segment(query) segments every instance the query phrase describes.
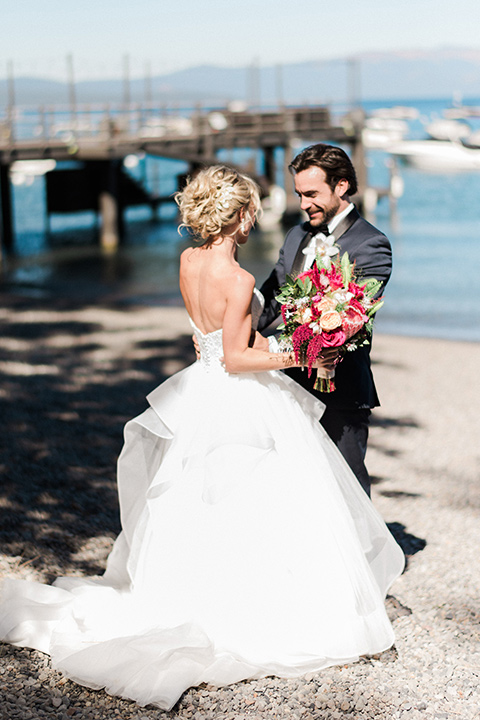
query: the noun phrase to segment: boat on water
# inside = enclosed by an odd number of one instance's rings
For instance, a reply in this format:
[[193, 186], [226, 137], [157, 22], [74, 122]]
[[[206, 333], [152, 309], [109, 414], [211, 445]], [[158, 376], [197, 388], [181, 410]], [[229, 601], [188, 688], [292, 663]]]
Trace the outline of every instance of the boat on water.
[[480, 149], [480, 129], [468, 135], [466, 139], [461, 142], [466, 147], [473, 149]]
[[388, 120], [416, 120], [419, 116], [419, 111], [417, 108], [408, 106], [394, 106], [390, 107], [378, 108], [372, 111], [371, 116], [377, 118]]
[[362, 131], [362, 139], [363, 143], [367, 148], [376, 149], [382, 149], [387, 147], [393, 143], [401, 141], [408, 132], [408, 123], [402, 120], [391, 118], [371, 117], [366, 119], [364, 127]]
[[425, 139], [427, 140], [405, 140], [390, 146], [387, 151], [405, 165], [427, 172], [456, 172], [480, 170], [480, 147], [468, 147], [461, 142], [448, 140]]
[[426, 124], [425, 129], [430, 138], [437, 140], [444, 140], [457, 141], [466, 139], [472, 132], [471, 126], [467, 123], [459, 120], [448, 118], [437, 118]]
[[390, 144], [402, 141], [408, 133], [409, 129], [408, 121], [416, 119], [419, 114], [417, 109], [403, 106], [396, 106], [389, 108], [379, 108], [372, 111], [365, 121], [362, 133], [362, 141], [366, 148], [373, 149], [387, 149]]

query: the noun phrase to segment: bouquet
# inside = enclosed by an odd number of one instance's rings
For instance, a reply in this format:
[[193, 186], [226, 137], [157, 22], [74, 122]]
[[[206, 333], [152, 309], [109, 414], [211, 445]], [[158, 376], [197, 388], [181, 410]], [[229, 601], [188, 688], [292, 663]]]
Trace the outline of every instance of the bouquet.
[[[296, 361], [308, 367], [308, 373], [310, 378], [313, 365], [324, 348], [339, 348], [338, 363], [344, 354], [370, 342], [374, 314], [383, 304], [383, 299], [375, 298], [381, 287], [381, 282], [375, 279], [360, 280], [356, 277], [354, 264], [345, 252], [340, 260], [337, 246], [327, 248], [320, 248], [311, 268], [303, 272], [295, 279], [288, 275], [276, 298], [281, 305], [283, 323], [280, 327], [283, 331], [279, 339], [281, 350], [294, 352]], [[324, 392], [335, 391], [334, 375], [336, 370], [328, 371], [318, 369], [314, 389]], [[332, 254], [338, 255], [334, 260]]]

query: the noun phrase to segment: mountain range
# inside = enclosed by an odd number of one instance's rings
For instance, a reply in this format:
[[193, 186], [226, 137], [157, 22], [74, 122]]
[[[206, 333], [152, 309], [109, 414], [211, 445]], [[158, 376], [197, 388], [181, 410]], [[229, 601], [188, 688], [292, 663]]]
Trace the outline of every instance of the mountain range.
[[[466, 98], [480, 98], [480, 44], [479, 48], [465, 49], [447, 48], [432, 50], [419, 50], [363, 53], [350, 58], [337, 58], [263, 67], [253, 65], [241, 68], [214, 66], [198, 66], [151, 78], [113, 79], [78, 81], [74, 87], [76, 103], [140, 103], [150, 99], [156, 104], [203, 104], [221, 106], [233, 101], [245, 101], [252, 105], [267, 105], [281, 101], [287, 104], [343, 103], [353, 101], [450, 98], [454, 95]], [[69, 105], [73, 86], [67, 82], [25, 77], [13, 79], [14, 96], [16, 105]], [[0, 107], [8, 104], [9, 84], [6, 78], [0, 81]]]

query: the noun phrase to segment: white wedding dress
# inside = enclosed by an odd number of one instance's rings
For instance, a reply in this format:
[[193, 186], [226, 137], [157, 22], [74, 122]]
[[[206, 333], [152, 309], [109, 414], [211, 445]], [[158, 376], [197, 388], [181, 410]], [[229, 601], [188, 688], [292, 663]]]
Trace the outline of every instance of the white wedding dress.
[[230, 375], [221, 366], [222, 330], [204, 335], [195, 327], [202, 359], [169, 379], [148, 395], [149, 408], [125, 426], [125, 444], [119, 459], [118, 480], [122, 527], [101, 578], [61, 577], [52, 586], [12, 579], [2, 582], [0, 605], [0, 638], [16, 645], [33, 647], [50, 654], [53, 666], [80, 684], [169, 710], [187, 688], [205, 682], [216, 686], [268, 675], [291, 677], [383, 651], [395, 640], [383, 603], [388, 588], [403, 570], [404, 556], [363, 490], [318, 422], [324, 406], [280, 371]]

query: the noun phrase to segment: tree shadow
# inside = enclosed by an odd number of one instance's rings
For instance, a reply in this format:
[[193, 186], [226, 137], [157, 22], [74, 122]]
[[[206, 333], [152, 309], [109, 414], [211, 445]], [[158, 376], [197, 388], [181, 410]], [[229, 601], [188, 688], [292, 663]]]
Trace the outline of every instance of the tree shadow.
[[389, 361], [383, 358], [381, 359], [372, 354], [371, 358], [371, 362], [372, 366], [381, 366], [392, 369], [396, 370], [400, 370], [405, 368], [405, 364], [393, 361]]
[[392, 522], [386, 524], [398, 544], [402, 549], [405, 555], [406, 561], [405, 566], [405, 570], [407, 570], [410, 557], [421, 551], [426, 547], [427, 543], [425, 539], [416, 536], [411, 533], [407, 532], [405, 525], [398, 522]]
[[[413, 418], [409, 416], [399, 417], [399, 418], [380, 416], [372, 412], [370, 419], [370, 426], [389, 430], [398, 430], [399, 432], [410, 429], [420, 429], [421, 425]], [[401, 451], [392, 447], [387, 447], [381, 442], [381, 438], [371, 437], [370, 435], [368, 446], [386, 457], [397, 458], [401, 456]], [[416, 497], [417, 495], [400, 491], [385, 491], [383, 494], [388, 497]], [[371, 481], [372, 485], [377, 485], [383, 482], [383, 478], [379, 476], [371, 476]]]
[[409, 416], [397, 418], [381, 416], [374, 413], [373, 412], [369, 421], [372, 426], [384, 428], [412, 428], [419, 429], [421, 426], [416, 420]]
[[[127, 421], [147, 408], [146, 395], [171, 374], [173, 365], [180, 370], [195, 359], [190, 335], [180, 335], [171, 340], [134, 340], [123, 352], [111, 353], [105, 361], [97, 354], [102, 352], [102, 331], [106, 337], [111, 330], [98, 323], [72, 319], [71, 310], [83, 310], [82, 302], [68, 303], [68, 314], [62, 302], [54, 303], [55, 313], [51, 321], [38, 323], [23, 316], [20, 323], [16, 310], [52, 310], [51, 300], [36, 300], [5, 296], [2, 305], [8, 309], [3, 335], [14, 342], [0, 348], [0, 398], [2, 405], [2, 432], [0, 436], [0, 470], [2, 477], [0, 496], [0, 540], [3, 554], [28, 564], [45, 574], [47, 580], [64, 573], [97, 574], [103, 572], [102, 563], [120, 529], [116, 482], [116, 464], [123, 442], [123, 427]], [[101, 553], [88, 550], [93, 538], [97, 540]], [[124, 310], [127, 324], [130, 309]]]

